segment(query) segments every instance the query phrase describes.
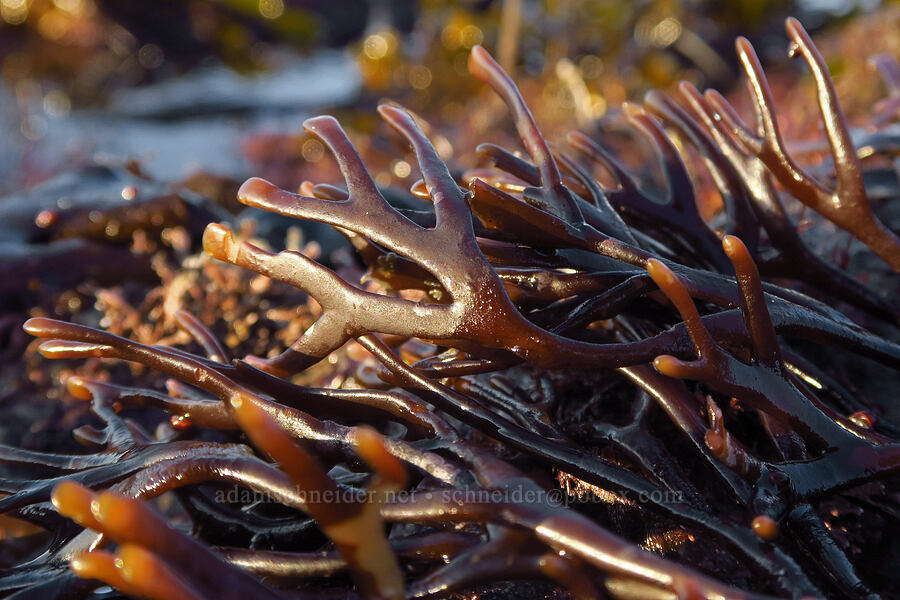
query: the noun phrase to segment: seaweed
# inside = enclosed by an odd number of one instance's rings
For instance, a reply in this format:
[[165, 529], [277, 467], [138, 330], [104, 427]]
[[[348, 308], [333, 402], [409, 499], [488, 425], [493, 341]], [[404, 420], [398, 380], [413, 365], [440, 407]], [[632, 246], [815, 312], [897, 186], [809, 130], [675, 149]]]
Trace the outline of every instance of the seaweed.
[[[271, 251], [234, 234], [227, 224], [211, 223], [203, 233], [203, 248], [214, 258], [298, 288], [318, 303], [320, 314], [283, 353], [231, 359], [229, 350], [199, 317], [180, 311], [176, 322], [205, 354], [137, 341], [86, 326], [39, 317], [24, 324], [46, 358], [102, 358], [133, 362], [176, 380], [164, 391], [72, 377], [67, 386], [105, 425], [74, 431], [94, 453], [62, 455], [0, 447], [0, 461], [35, 469], [35, 476], [0, 480], [2, 512], [55, 532], [40, 557], [2, 572], [0, 587], [18, 597], [84, 597], [104, 582], [127, 595], [159, 599], [340, 597], [437, 598], [492, 582], [545, 579], [576, 597], [648, 598], [883, 597], [890, 586], [860, 562], [859, 544], [876, 553], [878, 539], [837, 534], [832, 522], [848, 519], [865, 532], [897, 526], [896, 476], [900, 463], [897, 427], [831, 378], [819, 355], [804, 356], [804, 342], [865, 356], [890, 377], [900, 362], [896, 305], [813, 254], [793, 224], [783, 200], [793, 197], [858, 238], [894, 271], [900, 270], [899, 238], [876, 218], [866, 193], [861, 165], [824, 61], [799, 22], [789, 19], [786, 31], [812, 71], [834, 167], [834, 191], [798, 166], [781, 138], [765, 76], [748, 41], [737, 40], [738, 55], [750, 79], [759, 125], [754, 134], [720, 94], [680, 86], [686, 108], [659, 92], [623, 109], [627, 122], [654, 147], [667, 185], [666, 198], [651, 195], [599, 141], [579, 132], [567, 138], [583, 161], [551, 149], [511, 78], [483, 48], [473, 48], [468, 68], [507, 104], [527, 155], [485, 143], [477, 150], [503, 172], [492, 178], [484, 169], [454, 177], [410, 111], [385, 104], [377, 112], [411, 149], [423, 177], [411, 192], [432, 204], [430, 212], [396, 208], [385, 199], [347, 135], [333, 117], [315, 117], [303, 125], [336, 156], [346, 187], [306, 182], [298, 195], [255, 177], [239, 188], [239, 202], [296, 219], [328, 223], [351, 241], [367, 271], [331, 269], [302, 251]], [[293, 379], [354, 341], [368, 352], [350, 386], [311, 387]], [[697, 148], [725, 203], [724, 226], [713, 228], [703, 217], [678, 138]], [[160, 409], [172, 415], [172, 426], [150, 434], [118, 413], [137, 407]], [[163, 516], [147, 502], [172, 491], [181, 507]], [[228, 485], [249, 493], [246, 500], [215, 499]], [[618, 182], [605, 190], [591, 169], [599, 165]], [[817, 298], [786, 286], [801, 281]]]

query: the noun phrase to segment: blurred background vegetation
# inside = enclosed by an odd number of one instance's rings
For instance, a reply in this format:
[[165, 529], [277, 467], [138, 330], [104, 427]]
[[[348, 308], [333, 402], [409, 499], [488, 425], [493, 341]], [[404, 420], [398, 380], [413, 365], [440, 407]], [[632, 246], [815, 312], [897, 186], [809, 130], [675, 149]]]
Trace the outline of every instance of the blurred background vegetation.
[[[101, 153], [146, 162], [155, 176], [175, 179], [199, 168], [240, 177], [261, 168], [280, 183], [296, 185], [297, 169], [322, 157], [322, 147], [302, 136], [300, 121], [314, 112], [337, 112], [352, 127], [369, 134], [379, 126], [371, 108], [386, 97], [404, 103], [433, 124], [447, 156], [490, 130], [496, 117], [488, 93], [466, 71], [467, 52], [475, 43], [485, 45], [515, 77], [550, 135], [559, 127], [584, 127], [616, 112], [618, 106], [652, 88], [666, 88], [685, 78], [702, 87], [730, 90], [739, 76], [732, 45], [737, 34], [749, 37], [769, 65], [787, 64], [783, 19], [794, 14], [820, 39], [828, 30], [843, 31], [851, 20], [858, 32], [822, 46], [852, 113], [854, 103], [871, 103], [882, 93], [874, 77], [868, 86], [845, 83], [866, 75], [866, 57], [875, 51], [900, 54], [898, 4], [876, 0], [636, 0], [339, 0], [0, 0], [0, 116], [9, 143], [0, 152], [1, 188], [8, 190], [34, 183]], [[201, 156], [212, 148], [221, 149], [228, 159]], [[397, 165], [383, 180], [408, 173]]]

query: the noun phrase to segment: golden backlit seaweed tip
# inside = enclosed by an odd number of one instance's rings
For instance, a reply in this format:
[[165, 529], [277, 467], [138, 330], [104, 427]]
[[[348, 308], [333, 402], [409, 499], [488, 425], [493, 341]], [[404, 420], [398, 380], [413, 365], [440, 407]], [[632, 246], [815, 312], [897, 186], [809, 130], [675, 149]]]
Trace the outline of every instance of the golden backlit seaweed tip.
[[[308, 491], [333, 493], [337, 491], [336, 485], [316, 458], [292, 438], [279, 423], [246, 393], [238, 393], [231, 397], [230, 403], [239, 425], [255, 446], [277, 463], [279, 468], [290, 477], [297, 486]], [[306, 510], [324, 527], [332, 520], [341, 517], [345, 511], [341, 504], [318, 501], [307, 503]]]
[[750, 257], [749, 252], [744, 244], [738, 237], [731, 235], [725, 235], [722, 239], [723, 248], [727, 255], [733, 260], [743, 259], [743, 257]]
[[114, 349], [107, 345], [73, 341], [51, 339], [41, 343], [37, 350], [46, 358], [54, 359], [77, 358], [89, 358], [94, 357], [98, 358], [109, 357], [114, 354]]
[[671, 295], [680, 299], [686, 295], [681, 293], [682, 288], [679, 286], [677, 278], [670, 268], [665, 265], [662, 261], [655, 259], [648, 259], [645, 267], [648, 273], [657, 285], [667, 296]]
[[769, 313], [758, 268], [746, 245], [737, 236], [725, 235], [722, 241], [723, 248], [735, 270], [738, 287], [742, 296], [741, 308], [750, 338], [753, 358], [765, 365], [774, 368], [779, 366], [781, 359], [781, 352], [776, 332]]
[[470, 73], [482, 80], [487, 80], [489, 76], [485, 70], [493, 66], [499, 69], [499, 65], [497, 65], [489, 53], [481, 45], [475, 45], [471, 50], [468, 61], [468, 69]]
[[738, 278], [738, 283], [745, 295], [751, 293], [762, 298], [763, 294], [758, 267], [747, 247], [741, 239], [733, 235], [725, 235], [722, 239], [722, 246], [724, 251], [734, 267]]
[[51, 494], [51, 502], [59, 514], [71, 519], [81, 526], [98, 531], [102, 528], [93, 512], [92, 507], [97, 495], [89, 489], [72, 480], [64, 480], [54, 487]]
[[91, 383], [85, 378], [78, 376], [70, 376], [65, 380], [66, 387], [69, 393], [73, 396], [81, 400], [91, 400], [93, 397], [93, 393], [91, 389]]
[[208, 600], [209, 597], [199, 592], [192, 586], [178, 575], [173, 568], [155, 554], [139, 546], [131, 544], [123, 544], [118, 549], [116, 555], [116, 565], [121, 572], [122, 577], [132, 590], [136, 591], [138, 595], [153, 600]]
[[673, 377], [688, 377], [700, 369], [704, 369], [713, 348], [713, 343], [701, 319], [698, 311], [684, 284], [672, 271], [668, 266], [656, 259], [649, 259], [646, 265], [646, 270], [653, 280], [675, 307], [683, 319], [688, 332], [698, 351], [698, 360], [687, 362], [670, 355], [661, 355], [656, 357], [653, 362], [654, 366], [662, 373]]
[[686, 377], [690, 372], [686, 367], [686, 362], [670, 355], [661, 355], [653, 359], [653, 366], [661, 373], [670, 377], [679, 378]]
[[282, 468], [289, 471], [296, 462], [296, 453], [300, 450], [284, 429], [260, 406], [251, 397], [244, 393], [236, 393], [230, 399], [230, 405], [241, 428], [263, 451], [281, 464]]
[[765, 540], [773, 540], [779, 536], [779, 528], [777, 522], [767, 515], [758, 515], [752, 519], [751, 526], [752, 530], [761, 538]]
[[[416, 197], [427, 201], [431, 201], [431, 196], [426, 184], [424, 180], [420, 179], [413, 183], [410, 187], [410, 192]], [[471, 180], [468, 184], [471, 185]]]
[[[113, 553], [102, 550], [77, 553], [69, 562], [70, 569], [80, 578], [92, 580], [101, 581], [126, 594], [141, 597], [140, 590], [132, 586], [123, 576], [120, 559]], [[164, 598], [160, 600], [169, 600], [169, 598]]]
[[355, 435], [354, 440], [356, 451], [363, 460], [371, 467], [387, 486], [396, 489], [402, 489], [408, 481], [408, 472], [404, 464], [386, 449], [384, 438], [372, 428], [364, 426], [354, 428]]
[[315, 194], [314, 189], [315, 185], [312, 181], [306, 180], [302, 182], [298, 188], [298, 193], [305, 196], [314, 196]]
[[202, 244], [205, 251], [213, 257], [223, 261], [230, 262], [236, 260], [237, 245], [235, 243], [230, 230], [227, 226], [215, 223], [210, 223], [203, 232]]
[[107, 491], [97, 494], [90, 506], [94, 516], [101, 525], [103, 531], [109, 532], [114, 538], [119, 539], [123, 536], [127, 539], [139, 538], [146, 532], [152, 530], [153, 523], [160, 524], [163, 520], [140, 501], [127, 498], [116, 493]]

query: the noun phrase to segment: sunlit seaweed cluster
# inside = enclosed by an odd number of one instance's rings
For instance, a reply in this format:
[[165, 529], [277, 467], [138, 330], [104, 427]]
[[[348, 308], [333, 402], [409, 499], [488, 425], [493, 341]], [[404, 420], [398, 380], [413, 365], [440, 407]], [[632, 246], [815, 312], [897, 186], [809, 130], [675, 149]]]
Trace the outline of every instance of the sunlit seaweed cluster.
[[[14, 598], [79, 598], [101, 593], [105, 584], [132, 598], [179, 599], [340, 597], [437, 598], [479, 589], [487, 597], [525, 597], [561, 589], [574, 598], [662, 599], [800, 597], [886, 598], [897, 578], [886, 568], [898, 554], [889, 537], [900, 516], [895, 474], [900, 464], [897, 426], [837, 379], [841, 352], [864, 356], [873, 371], [891, 379], [900, 365], [897, 304], [820, 258], [804, 241], [785, 203], [798, 201], [856, 238], [895, 273], [900, 270], [900, 240], [872, 211], [856, 147], [823, 60], [799, 22], [786, 22], [792, 49], [811, 69], [830, 155], [813, 174], [802, 168], [779, 129], [769, 85], [751, 44], [740, 38], [736, 48], [749, 80], [757, 122], [747, 126], [723, 96], [682, 84], [678, 100], [657, 92], [623, 109], [626, 120], [656, 149], [668, 189], [665, 200], [654, 198], [598, 140], [577, 132], [567, 138], [579, 159], [549, 147], [512, 80], [481, 46], [472, 48], [467, 68], [499, 95], [510, 109], [526, 155], [486, 143], [477, 149], [493, 166], [453, 177], [413, 114], [396, 105], [380, 105], [379, 114], [411, 148], [423, 179], [411, 188], [424, 209], [396, 208], [386, 201], [339, 123], [331, 117], [310, 118], [304, 127], [333, 153], [345, 178], [344, 186], [304, 182], [298, 195], [253, 178], [237, 192], [242, 204], [333, 226], [349, 240], [367, 270], [329, 269], [310, 248], [274, 252], [217, 222], [206, 227], [202, 246], [214, 258], [299, 289], [315, 301], [302, 305], [303, 332], [283, 352], [233, 357], [233, 348], [259, 340], [219, 340], [214, 301], [200, 318], [182, 310], [164, 311], [203, 354], [163, 344], [152, 330], [141, 340], [40, 316], [24, 324], [46, 358], [99, 358], [133, 362], [169, 378], [153, 389], [73, 376], [66, 383], [70, 394], [89, 404], [102, 426], [81, 426], [73, 434], [92, 454], [48, 454], [2, 446], [0, 460], [31, 470], [25, 478], [0, 480], [0, 510], [47, 531], [42, 554], [2, 573], [0, 587]], [[702, 216], [685, 158], [697, 153], [725, 203], [715, 228]], [[864, 142], [870, 154], [896, 155], [897, 101], [884, 101]], [[330, 362], [349, 341], [356, 370], [320, 388], [299, 384], [296, 376]], [[124, 414], [148, 406], [171, 414], [171, 425], [150, 433]], [[882, 68], [895, 99], [900, 86], [895, 62]], [[500, 582], [548, 580], [504, 592]], [[602, 188], [595, 167], [619, 185]], [[140, 338], [137, 322], [117, 332]]]

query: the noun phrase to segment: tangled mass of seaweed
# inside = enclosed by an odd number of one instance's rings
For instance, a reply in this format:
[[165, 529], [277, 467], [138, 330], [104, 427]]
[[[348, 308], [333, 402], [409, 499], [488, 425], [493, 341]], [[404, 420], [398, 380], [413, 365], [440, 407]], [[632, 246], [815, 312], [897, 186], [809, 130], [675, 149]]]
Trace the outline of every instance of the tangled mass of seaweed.
[[[548, 145], [512, 79], [481, 46], [472, 48], [467, 67], [507, 104], [526, 154], [485, 143], [477, 149], [492, 167], [452, 174], [416, 116], [396, 105], [382, 104], [377, 112], [411, 149], [423, 179], [412, 187], [419, 210], [389, 204], [336, 119], [326, 116], [308, 119], [303, 127], [332, 153], [345, 185], [303, 183], [298, 195], [254, 177], [237, 194], [241, 203], [292, 218], [329, 224], [348, 239], [361, 261], [325, 266], [310, 246], [274, 252], [225, 224], [209, 223], [201, 237], [207, 254], [260, 276], [245, 288], [221, 275], [202, 315], [175, 312], [185, 346], [166, 345], [127, 312], [103, 330], [39, 316], [23, 324], [46, 359], [113, 359], [139, 364], [133, 386], [102, 377], [69, 376], [64, 385], [102, 424], [73, 431], [90, 453], [53, 454], [2, 446], [0, 459], [26, 474], [0, 480], [3, 515], [31, 525], [32, 551], [0, 574], [0, 588], [11, 598], [137, 597], [158, 600], [252, 598], [439, 598], [481, 593], [486, 597], [554, 597], [635, 599], [889, 597], [900, 584], [891, 568], [898, 556], [900, 432], [888, 409], [867, 402], [836, 375], [851, 358], [867, 376], [893, 379], [900, 364], [897, 303], [817, 255], [803, 239], [786, 203], [798, 201], [864, 244], [889, 278], [900, 270], [900, 240], [874, 211], [860, 154], [897, 156], [898, 64], [879, 58], [890, 93], [863, 139], [849, 127], [823, 59], [798, 20], [786, 21], [792, 49], [811, 70], [829, 156], [808, 170], [781, 131], [767, 77], [749, 41], [738, 39], [737, 52], [749, 81], [756, 123], [746, 124], [722, 95], [683, 83], [676, 98], [657, 92], [622, 108], [628, 124], [655, 148], [668, 190], [663, 201], [652, 195], [596, 137], [574, 132], [567, 139], [578, 158]], [[235, 296], [254, 298], [274, 282], [294, 287], [305, 326], [255, 339], [256, 354], [237, 358], [215, 333], [217, 319], [254, 324], [258, 316], [235, 309]], [[725, 205], [714, 221], [700, 213], [698, 174], [687, 164], [702, 164]], [[138, 409], [167, 411], [172, 421], [151, 433], [125, 414]], [[295, 374], [334, 374], [332, 385], [300, 385]]]

